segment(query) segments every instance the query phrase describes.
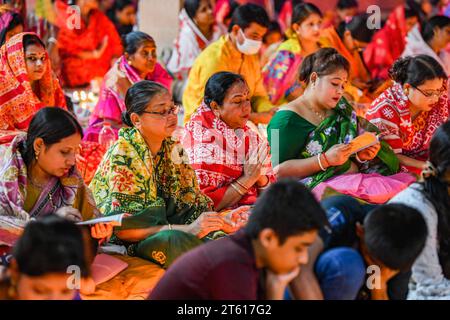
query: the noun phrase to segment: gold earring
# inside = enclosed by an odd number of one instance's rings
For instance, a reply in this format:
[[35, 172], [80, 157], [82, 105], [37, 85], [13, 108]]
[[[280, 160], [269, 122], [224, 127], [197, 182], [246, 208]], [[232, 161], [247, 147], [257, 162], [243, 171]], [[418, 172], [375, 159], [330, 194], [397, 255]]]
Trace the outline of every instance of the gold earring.
[[38, 160], [39, 154], [39, 152], [36, 152], [35, 155], [36, 160]]

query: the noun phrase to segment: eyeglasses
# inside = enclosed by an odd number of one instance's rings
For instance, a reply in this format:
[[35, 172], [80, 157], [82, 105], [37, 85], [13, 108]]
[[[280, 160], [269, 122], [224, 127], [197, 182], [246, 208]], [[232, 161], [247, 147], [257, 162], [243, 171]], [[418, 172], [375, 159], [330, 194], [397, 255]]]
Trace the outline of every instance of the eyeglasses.
[[155, 59], [157, 58], [157, 54], [156, 50], [153, 50], [149, 52], [145, 52], [145, 51], [140, 53], [140, 54], [143, 58], [148, 60], [150, 58]]
[[431, 92], [425, 92], [418, 88], [419, 87], [413, 86], [412, 87], [417, 90], [423, 95], [427, 98], [436, 97], [436, 98], [440, 98], [440, 97], [444, 91], [442, 89], [437, 92], [429, 93]]
[[178, 114], [180, 107], [180, 105], [174, 104], [171, 108], [163, 112], [147, 111], [143, 111], [142, 113], [150, 114], [155, 115], [161, 116], [162, 117], [166, 117], [172, 114], [174, 115]]

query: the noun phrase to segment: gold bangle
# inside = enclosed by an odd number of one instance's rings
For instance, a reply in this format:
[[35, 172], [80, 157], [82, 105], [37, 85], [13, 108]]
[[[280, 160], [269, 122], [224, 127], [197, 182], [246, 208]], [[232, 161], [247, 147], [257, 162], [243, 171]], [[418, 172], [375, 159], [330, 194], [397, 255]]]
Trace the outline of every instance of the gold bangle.
[[264, 176], [267, 178], [267, 181], [265, 185], [257, 187], [259, 188], [257, 189], [264, 189], [268, 187], [270, 183], [270, 178], [268, 176]]
[[238, 187], [233, 183], [230, 184], [230, 185], [239, 195], [243, 196], [246, 194], [242, 192], [243, 191], [238, 188], [240, 187]]
[[236, 179], [234, 182], [236, 183], [245, 190], [246, 190], [247, 193], [248, 191], [248, 189], [250, 188], [248, 188], [244, 185], [241, 183]]

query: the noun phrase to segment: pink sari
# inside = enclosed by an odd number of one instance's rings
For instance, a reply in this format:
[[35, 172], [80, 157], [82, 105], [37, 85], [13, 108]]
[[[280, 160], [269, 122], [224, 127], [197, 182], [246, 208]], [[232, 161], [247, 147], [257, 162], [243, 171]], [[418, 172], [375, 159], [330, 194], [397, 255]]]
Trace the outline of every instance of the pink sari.
[[[99, 133], [103, 125], [105, 119], [110, 120], [113, 124], [113, 128], [116, 133], [116, 137], [118, 131], [122, 125], [121, 115], [126, 109], [124, 100], [128, 88], [134, 84], [142, 80], [136, 70], [128, 64], [126, 59], [123, 55], [115, 64], [106, 75], [102, 84], [99, 100], [97, 105], [92, 113], [88, 129], [85, 133], [85, 140], [90, 141], [97, 142]], [[151, 74], [147, 75], [146, 80], [158, 82], [170, 90], [171, 86], [173, 80], [166, 70], [157, 62], [154, 70]]]

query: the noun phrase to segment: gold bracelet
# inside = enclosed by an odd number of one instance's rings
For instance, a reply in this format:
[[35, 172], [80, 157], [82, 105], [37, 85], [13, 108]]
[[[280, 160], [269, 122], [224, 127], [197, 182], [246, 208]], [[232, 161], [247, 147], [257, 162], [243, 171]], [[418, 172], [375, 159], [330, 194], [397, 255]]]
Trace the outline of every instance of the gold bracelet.
[[245, 190], [246, 190], [247, 193], [248, 191], [248, 189], [250, 188], [248, 188], [244, 185], [241, 183], [236, 179], [234, 182], [236, 183]]
[[270, 178], [268, 176], [264, 176], [267, 178], [267, 183], [264, 185], [263, 186], [259, 186], [258, 189], [264, 189], [268, 187], [270, 183]]
[[238, 187], [233, 183], [230, 184], [230, 185], [239, 195], [244, 196], [245, 194], [246, 193], [242, 192], [243, 191], [238, 188], [240, 187]]
[[169, 224], [168, 225], [169, 230], [173, 230], [172, 226], [173, 225]]

